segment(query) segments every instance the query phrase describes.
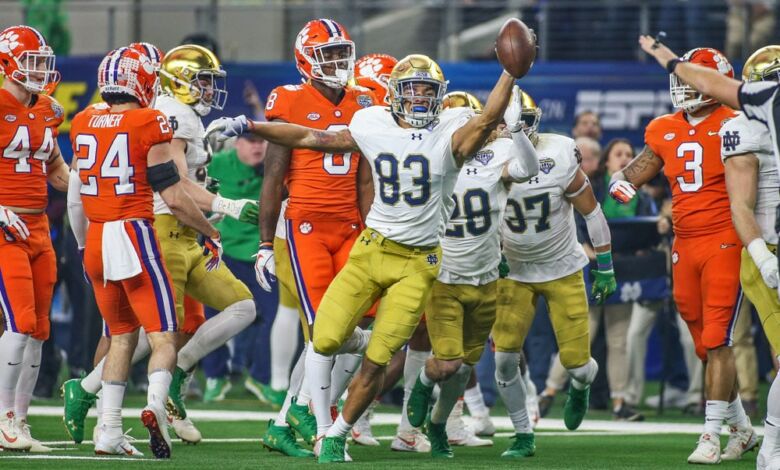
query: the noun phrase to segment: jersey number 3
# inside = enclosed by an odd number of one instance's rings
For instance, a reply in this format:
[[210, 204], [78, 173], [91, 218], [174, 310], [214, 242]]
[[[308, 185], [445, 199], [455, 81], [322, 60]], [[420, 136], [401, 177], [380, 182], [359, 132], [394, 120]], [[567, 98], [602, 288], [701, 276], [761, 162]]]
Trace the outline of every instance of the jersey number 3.
[[696, 192], [703, 186], [703, 173], [702, 169], [703, 155], [703, 148], [699, 142], [684, 142], [677, 147], [677, 158], [685, 158], [684, 167], [686, 171], [683, 176], [677, 176], [676, 180], [681, 191], [686, 192]]

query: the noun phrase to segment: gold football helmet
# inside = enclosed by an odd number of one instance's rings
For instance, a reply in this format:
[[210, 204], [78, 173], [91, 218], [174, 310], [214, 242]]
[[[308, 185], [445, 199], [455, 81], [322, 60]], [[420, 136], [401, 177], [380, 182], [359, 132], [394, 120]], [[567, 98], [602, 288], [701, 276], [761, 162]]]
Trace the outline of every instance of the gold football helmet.
[[425, 127], [429, 124], [438, 116], [442, 109], [442, 101], [446, 93], [447, 83], [441, 70], [437, 63], [425, 55], [413, 54], [407, 56], [398, 62], [392, 70], [388, 83], [391, 111], [396, 117], [417, 128]]
[[467, 107], [472, 109], [477, 114], [481, 114], [483, 110], [483, 104], [473, 95], [464, 91], [454, 91], [446, 94], [443, 98], [443, 108]]
[[743, 80], [749, 82], [768, 80], [778, 81], [780, 78], [780, 46], [776, 45], [771, 45], [760, 48], [756, 51], [748, 58], [743, 67], [742, 74]]
[[160, 85], [163, 92], [174, 97], [179, 102], [192, 106], [199, 115], [204, 116], [208, 114], [212, 108], [220, 110], [224, 107], [227, 97], [225, 82], [226, 73], [222, 68], [218, 58], [210, 51], [202, 46], [194, 45], [182, 45], [170, 50], [164, 57], [160, 65]]
[[521, 111], [520, 118], [524, 125], [523, 130], [529, 136], [536, 134], [539, 126], [542, 114], [542, 110], [537, 105], [532, 97], [524, 91], [520, 90], [521, 94], [520, 102], [521, 106]]

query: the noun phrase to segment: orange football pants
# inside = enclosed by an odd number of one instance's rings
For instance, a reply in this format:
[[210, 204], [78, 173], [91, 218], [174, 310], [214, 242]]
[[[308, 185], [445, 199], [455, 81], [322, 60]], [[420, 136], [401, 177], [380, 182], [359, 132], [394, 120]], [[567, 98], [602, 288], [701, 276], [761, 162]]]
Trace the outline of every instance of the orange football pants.
[[681, 238], [676, 236], [672, 247], [673, 295], [681, 316], [686, 322], [692, 335], [698, 357], [705, 361], [708, 350], [732, 345], [732, 336], [742, 296], [739, 277], [742, 245], [734, 229], [729, 229], [702, 236]]
[[27, 240], [8, 241], [0, 231], [0, 308], [3, 314], [4, 330], [29, 335], [38, 340], [48, 340], [50, 333], [49, 314], [57, 276], [56, 269], [56, 257], [51, 241], [48, 220], [46, 214], [18, 214], [29, 230], [30, 234]]
[[99, 309], [111, 336], [130, 333], [142, 326], [147, 333], [177, 331], [177, 321], [173, 290], [169, 274], [162, 259], [158, 240], [151, 222], [146, 220], [125, 221], [125, 229], [131, 240], [141, 263], [142, 272], [134, 277], [118, 281], [103, 281], [102, 241], [103, 223], [91, 223], [87, 235], [84, 259], [85, 268], [92, 284]]
[[[193, 335], [202, 324], [206, 322], [204, 307], [201, 303], [189, 296], [185, 296], [184, 303], [185, 318], [184, 323], [180, 330], [183, 333]], [[110, 338], [111, 335], [106, 323], [103, 320], [103, 336]]]

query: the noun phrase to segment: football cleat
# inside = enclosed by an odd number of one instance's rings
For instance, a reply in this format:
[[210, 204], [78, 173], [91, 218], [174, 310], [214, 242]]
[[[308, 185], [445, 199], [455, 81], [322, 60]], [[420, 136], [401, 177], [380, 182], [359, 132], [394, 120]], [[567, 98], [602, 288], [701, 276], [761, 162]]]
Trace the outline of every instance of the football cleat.
[[351, 431], [352, 440], [357, 444], [367, 446], [378, 446], [380, 445], [379, 441], [374, 438], [371, 427], [370, 421], [374, 410], [379, 402], [375, 399], [368, 408], [355, 423]]
[[11, 410], [4, 417], [0, 417], [0, 447], [5, 451], [29, 451], [33, 444], [18, 432], [18, 427], [15, 415]]
[[406, 431], [399, 431], [395, 437], [391, 444], [391, 450], [396, 451], [408, 452], [427, 453], [431, 451], [431, 445], [426, 435], [417, 428], [413, 428]]
[[512, 438], [514, 441], [510, 448], [501, 454], [501, 458], [521, 458], [533, 456], [535, 453], [535, 439], [533, 433], [524, 434], [516, 433]]
[[[326, 438], [325, 434], [318, 436], [314, 443], [313, 450], [315, 457], [319, 458], [321, 454], [322, 446]], [[348, 444], [344, 443], [344, 462], [352, 462], [352, 459], [348, 452]]]
[[293, 400], [286, 416], [286, 420], [292, 429], [296, 431], [304, 440], [308, 445], [314, 445], [317, 435], [317, 430], [316, 419], [310, 411], [308, 406], [304, 405], [297, 405]]
[[721, 460], [720, 442], [717, 438], [713, 438], [708, 432], [701, 435], [696, 448], [690, 455], [687, 460], [688, 463], [697, 464], [719, 464]]
[[306, 458], [315, 456], [313, 452], [303, 448], [297, 441], [292, 430], [289, 426], [276, 426], [273, 420], [269, 420], [267, 430], [261, 440], [262, 445], [270, 451], [277, 451], [287, 456], [299, 458]]
[[463, 412], [464, 402], [460, 398], [456, 403], [446, 422], [446, 430], [449, 444], [457, 446], [475, 447], [492, 446], [493, 442], [487, 439], [482, 439], [476, 436], [474, 431], [466, 425], [463, 419]]
[[431, 444], [431, 456], [435, 458], [453, 458], [454, 454], [449, 444], [446, 429], [447, 423], [435, 424], [428, 420], [426, 427], [426, 432]]
[[167, 416], [165, 410], [155, 408], [148, 405], [142, 410], [141, 419], [143, 424], [149, 432], [150, 443], [150, 447], [153, 454], [157, 459], [167, 459], [171, 457], [171, 442], [167, 428]]
[[80, 444], [84, 438], [85, 421], [89, 410], [96, 400], [97, 396], [86, 391], [81, 385], [81, 379], [72, 379], [64, 382], [61, 388], [61, 394], [64, 400], [64, 410], [63, 421], [67, 432], [76, 444]]
[[208, 378], [206, 382], [206, 388], [203, 397], [203, 403], [222, 401], [225, 399], [226, 395], [231, 389], [232, 385], [229, 379], [225, 378]]
[[583, 390], [579, 390], [570, 383], [569, 388], [568, 396], [564, 406], [564, 422], [568, 430], [576, 430], [581, 424], [588, 410], [590, 386], [587, 387]]
[[318, 463], [335, 463], [346, 462], [346, 438], [342, 437], [325, 437], [321, 443], [321, 451], [318, 457]]
[[202, 439], [202, 435], [201, 433], [190, 419], [191, 418], [180, 419], [170, 416], [169, 417], [169, 423], [178, 437], [185, 443], [194, 445], [199, 443]]
[[100, 438], [95, 444], [95, 455], [115, 455], [138, 456], [143, 456], [144, 454], [135, 448], [130, 442], [136, 440], [129, 435], [130, 429], [125, 433], [113, 438], [107, 436], [104, 424], [99, 434]]
[[258, 399], [262, 403], [271, 405], [272, 408], [277, 410], [281, 408], [286, 397], [286, 390], [275, 390], [269, 386], [258, 381], [249, 376], [246, 379], [243, 386]]
[[186, 418], [186, 409], [184, 403], [184, 399], [186, 392], [188, 379], [188, 375], [184, 370], [177, 366], [174, 371], [171, 383], [169, 389], [169, 394], [166, 406], [169, 413], [175, 417], [182, 419]]
[[410, 395], [407, 405], [407, 416], [410, 424], [414, 427], [421, 427], [425, 421], [429, 408], [429, 406], [434, 387], [429, 387], [423, 384], [419, 376], [418, 376]]
[[730, 433], [728, 441], [721, 455], [721, 460], [729, 461], [730, 460], [740, 460], [744, 454], [757, 448], [759, 441], [758, 437], [752, 427], [743, 429], [739, 429], [733, 426], [729, 427]]
[[16, 424], [17, 434], [23, 437], [31, 443], [31, 448], [30, 446], [29, 452], [36, 453], [47, 453], [52, 451], [53, 449], [49, 447], [43, 445], [39, 440], [35, 439], [31, 436], [30, 426], [26, 421], [20, 420], [16, 420]]

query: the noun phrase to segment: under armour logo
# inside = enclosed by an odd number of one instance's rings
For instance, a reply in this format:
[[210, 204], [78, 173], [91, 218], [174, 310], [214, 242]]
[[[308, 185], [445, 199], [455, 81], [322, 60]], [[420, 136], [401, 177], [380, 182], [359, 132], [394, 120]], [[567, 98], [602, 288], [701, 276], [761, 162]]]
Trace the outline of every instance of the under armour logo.
[[411, 136], [412, 136], [412, 140], [422, 140], [422, 133], [412, 133]]
[[429, 254], [426, 259], [429, 264], [432, 265], [436, 265], [438, 262], [438, 258], [436, 254]]
[[539, 177], [533, 177], [527, 181], [529, 182], [527, 183], [532, 184], [538, 184], [539, 182]]
[[179, 237], [179, 232], [175, 232], [171, 231], [170, 233], [169, 231], [169, 238], [178, 239]]
[[477, 169], [475, 168], [467, 168], [466, 170], [466, 174], [469, 175], [476, 175], [477, 173]]
[[722, 138], [722, 145], [724, 150], [729, 151], [735, 151], [737, 146], [740, 144], [740, 140], [739, 131], [727, 131]]
[[364, 245], [369, 245], [371, 241], [370, 239], [365, 237], [366, 236], [362, 236], [360, 240], [360, 242], [366, 244]]

